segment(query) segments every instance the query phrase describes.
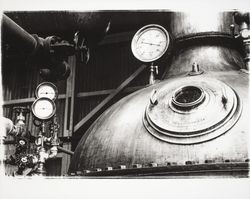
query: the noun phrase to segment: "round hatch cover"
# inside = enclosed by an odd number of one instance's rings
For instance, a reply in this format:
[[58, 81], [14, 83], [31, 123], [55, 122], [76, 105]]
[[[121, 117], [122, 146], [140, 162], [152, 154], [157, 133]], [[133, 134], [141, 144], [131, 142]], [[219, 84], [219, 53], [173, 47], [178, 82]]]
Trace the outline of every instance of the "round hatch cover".
[[143, 119], [145, 126], [150, 133], [156, 137], [167, 142], [178, 144], [191, 144], [203, 142], [217, 137], [224, 133], [232, 127], [239, 118], [241, 111], [241, 104], [237, 95], [232, 88], [228, 86], [224, 83], [215, 79], [207, 78], [187, 77], [189, 78], [183, 78], [169, 82], [161, 87], [156, 91], [154, 91], [154, 97], [157, 103], [149, 103], [146, 108], [145, 115]]

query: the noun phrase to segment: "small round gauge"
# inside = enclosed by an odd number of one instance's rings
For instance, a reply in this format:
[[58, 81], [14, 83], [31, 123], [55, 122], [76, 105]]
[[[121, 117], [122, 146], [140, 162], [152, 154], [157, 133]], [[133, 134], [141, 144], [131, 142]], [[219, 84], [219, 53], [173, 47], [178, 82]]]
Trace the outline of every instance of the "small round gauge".
[[58, 95], [58, 91], [55, 85], [49, 82], [44, 82], [39, 85], [38, 86], [36, 89], [35, 94], [37, 98], [45, 97], [51, 99], [51, 100], [55, 100], [56, 99]]
[[50, 99], [44, 97], [42, 98], [38, 98], [37, 101], [36, 99], [32, 105], [32, 111], [35, 117], [41, 120], [47, 120], [54, 116], [56, 110], [56, 106], [54, 102]]
[[167, 50], [169, 46], [170, 40], [169, 34], [168, 33], [162, 26], [154, 24], [150, 24], [141, 28], [141, 29], [137, 31], [132, 40], [131, 47], [133, 53], [136, 58], [143, 62], [151, 62], [156, 60], [163, 56], [164, 54]]

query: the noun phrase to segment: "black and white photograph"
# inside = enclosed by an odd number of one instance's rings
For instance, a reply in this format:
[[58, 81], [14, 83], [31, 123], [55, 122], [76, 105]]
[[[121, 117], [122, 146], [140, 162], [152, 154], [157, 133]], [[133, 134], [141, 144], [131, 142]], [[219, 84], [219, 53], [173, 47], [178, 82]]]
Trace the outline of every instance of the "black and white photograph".
[[[247, 189], [249, 182], [250, 103], [249, 88], [250, 66], [250, 9], [245, 6], [215, 9], [211, 4], [210, 9], [202, 8], [191, 9], [192, 3], [187, 7], [168, 7], [166, 1], [163, 7], [151, 7], [141, 5], [129, 8], [108, 6], [98, 7], [75, 9], [62, 7], [62, 9], [3, 9], [1, 13], [1, 137], [1, 183], [11, 192], [12, 181], [17, 182], [15, 186], [20, 190], [32, 193], [27, 197], [34, 197], [47, 182], [51, 191], [37, 197], [58, 196], [69, 198], [75, 183], [78, 191], [71, 195], [83, 196], [88, 184], [92, 184], [90, 196], [85, 194], [85, 198], [95, 198], [91, 193], [113, 187], [110, 197], [106, 195], [102, 198], [129, 198], [116, 190], [118, 182], [129, 192], [132, 183], [138, 185], [137, 192], [142, 189], [142, 195], [135, 194], [134, 197], [162, 198], [165, 192], [171, 193], [168, 198], [177, 198], [172, 193], [182, 190], [197, 190], [191, 193], [192, 198], [206, 197], [248, 198], [250, 193]], [[4, 191], [3, 198], [14, 198], [10, 192]], [[227, 188], [218, 188], [215, 183], [222, 184], [232, 184]], [[60, 187], [59, 183], [66, 182], [72, 185]], [[217, 191], [203, 192], [211, 186]], [[31, 187], [21, 184], [28, 180]], [[44, 181], [35, 185], [36, 179]], [[150, 193], [150, 183], [155, 184]], [[192, 182], [199, 185], [194, 189]], [[187, 196], [183, 191], [180, 198]], [[96, 198], [103, 197], [100, 192]], [[67, 195], [61, 194], [68, 190]]]

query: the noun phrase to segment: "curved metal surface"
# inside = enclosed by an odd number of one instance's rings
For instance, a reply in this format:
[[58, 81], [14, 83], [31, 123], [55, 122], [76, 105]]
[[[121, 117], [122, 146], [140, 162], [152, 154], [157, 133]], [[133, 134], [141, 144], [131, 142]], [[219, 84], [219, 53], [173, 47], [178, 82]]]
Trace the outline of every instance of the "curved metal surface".
[[168, 162], [175, 162], [182, 165], [186, 160], [203, 162], [207, 159], [218, 160], [222, 161], [228, 159], [235, 161], [242, 161], [248, 158], [247, 142], [249, 134], [249, 129], [248, 125], [249, 117], [248, 112], [249, 106], [248, 102], [249, 98], [248, 93], [248, 75], [237, 71], [230, 71], [228, 72], [214, 72], [203, 74], [205, 77], [217, 79], [225, 83], [234, 89], [239, 96], [244, 106], [241, 117], [235, 125], [224, 134], [212, 140], [197, 144], [189, 145], [178, 145], [165, 142], [158, 139], [151, 135], [144, 126], [142, 120], [145, 112], [145, 108], [150, 100], [150, 95], [153, 89], [168, 85], [171, 80], [166, 80], [160, 83], [137, 92], [126, 97], [114, 105], [101, 115], [99, 119], [93, 124], [80, 141], [75, 151], [70, 167], [70, 172], [94, 168], [104, 168], [109, 166], [114, 167], [121, 165], [125, 165], [130, 168], [133, 164], [147, 164], [154, 162], [161, 164]]
[[209, 32], [218, 32], [231, 34], [230, 26], [233, 22], [233, 18], [232, 16], [233, 12], [222, 12], [207, 10], [201, 10], [199, 11], [181, 12], [177, 12], [171, 13], [171, 22], [170, 27], [172, 34], [174, 38], [182, 37], [191, 34]]
[[189, 72], [191, 70], [193, 63], [197, 63], [203, 71], [211, 71], [236, 70], [241, 68], [245, 68], [245, 66], [241, 51], [239, 46], [239, 42], [231, 36], [230, 26], [233, 22], [233, 12], [214, 12], [214, 13], [203, 11], [200, 13], [182, 13], [184, 12], [171, 13], [171, 20], [170, 31], [175, 39], [176, 44], [175, 49], [172, 55], [171, 65], [166, 68], [165, 75], [163, 75], [163, 79]]
[[197, 63], [202, 71], [206, 72], [211, 71], [219, 71], [238, 70], [242, 68], [245, 68], [244, 63], [242, 56], [238, 50], [233, 48], [229, 48], [225, 46], [216, 44], [217, 45], [210, 45], [206, 42], [205, 46], [202, 42], [197, 45], [190, 46], [186, 46], [181, 49], [177, 49], [173, 54], [171, 65], [166, 70], [163, 76], [163, 80], [177, 75], [181, 75], [189, 73], [192, 69], [193, 63]]
[[[224, 162], [228, 160], [235, 162], [243, 162], [248, 159], [249, 115], [249, 77], [246, 73], [242, 73], [239, 69], [244, 68], [244, 61], [238, 48], [229, 45], [224, 39], [215, 39], [210, 37], [206, 39], [202, 38], [196, 42], [188, 43], [186, 39], [178, 46], [173, 53], [169, 69], [166, 70], [165, 80], [159, 83], [141, 90], [126, 97], [111, 107], [100, 116], [83, 136], [76, 149], [70, 167], [69, 172], [88, 170], [96, 168], [117, 167], [122, 164], [125, 168], [131, 168], [135, 164], [146, 165], [156, 163], [160, 165], [167, 165], [170, 161], [182, 166], [187, 162], [203, 163], [209, 160], [213, 162]], [[219, 34], [228, 34], [232, 20], [231, 13], [200, 13], [197, 17], [197, 13], [172, 13], [171, 30], [175, 38], [188, 38], [192, 34], [215, 32]], [[187, 86], [195, 86], [199, 96], [189, 101], [196, 106], [191, 106], [190, 117], [186, 117], [187, 110], [183, 110], [183, 106], [177, 103], [177, 107], [169, 106], [170, 101], [179, 89]], [[193, 63], [197, 63], [203, 72], [190, 77]], [[182, 135], [182, 143], [170, 142], [174, 135], [179, 142]], [[144, 125], [143, 120], [147, 106], [146, 114], [148, 124]], [[170, 109], [171, 115], [165, 115], [166, 105]], [[162, 96], [156, 96], [159, 89]], [[160, 121], [159, 115], [163, 116], [164, 120]], [[184, 103], [175, 97], [177, 102]], [[161, 138], [156, 138], [156, 132]], [[199, 125], [192, 125], [194, 121]], [[164, 108], [157, 109], [158, 105]], [[197, 111], [198, 115], [192, 117]], [[151, 135], [147, 130], [152, 130]], [[241, 110], [241, 102], [244, 108]], [[148, 123], [150, 116], [151, 124]], [[192, 85], [192, 81], [197, 83]]]
[[[145, 111], [145, 116], [143, 120], [145, 126], [150, 133], [159, 139], [170, 143], [179, 144], [193, 144], [207, 141], [215, 138], [227, 132], [237, 121], [241, 113], [242, 106], [240, 101], [235, 92], [229, 87], [223, 83], [213, 78], [200, 77], [194, 76], [196, 77], [190, 77], [178, 78], [171, 81], [168, 84], [158, 88], [158, 103], [153, 106], [149, 104]], [[175, 107], [173, 99], [172, 99], [176, 92], [175, 89], [178, 88], [177, 92], [182, 88], [187, 86], [191, 87], [192, 89], [200, 87], [204, 93], [203, 98], [196, 100], [191, 107]]]

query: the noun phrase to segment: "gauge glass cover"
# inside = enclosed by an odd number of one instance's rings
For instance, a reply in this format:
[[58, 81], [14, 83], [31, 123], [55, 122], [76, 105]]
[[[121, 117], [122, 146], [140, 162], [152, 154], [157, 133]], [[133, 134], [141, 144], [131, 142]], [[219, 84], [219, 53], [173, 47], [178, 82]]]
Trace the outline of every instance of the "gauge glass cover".
[[45, 82], [41, 84], [37, 87], [36, 92], [36, 97], [39, 98], [45, 97], [51, 99], [51, 100], [55, 100], [57, 97], [57, 93], [58, 93], [57, 89], [55, 85], [49, 82]]
[[144, 26], [144, 27], [137, 31], [132, 40], [131, 47], [133, 53], [135, 57], [141, 61], [146, 62], [151, 62], [156, 60], [162, 57], [167, 50], [169, 46], [170, 38], [168, 32], [161, 26], [155, 24], [151, 24], [151, 25]]
[[38, 119], [45, 120], [49, 119], [54, 115], [55, 111], [55, 105], [53, 101], [47, 98], [39, 98], [33, 103], [32, 107], [32, 111], [36, 118], [37, 117]]

